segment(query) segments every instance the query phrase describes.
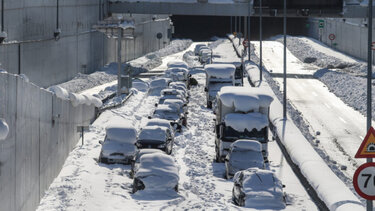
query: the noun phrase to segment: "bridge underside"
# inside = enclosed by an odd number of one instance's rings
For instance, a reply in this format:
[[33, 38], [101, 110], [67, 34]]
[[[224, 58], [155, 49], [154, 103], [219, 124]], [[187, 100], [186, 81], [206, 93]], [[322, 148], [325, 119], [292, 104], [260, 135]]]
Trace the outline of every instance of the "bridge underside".
[[[127, 2], [123, 1], [119, 1], [115, 2], [109, 2], [109, 13], [122, 13], [145, 14], [160, 14], [183, 15], [195, 15], [218, 16], [248, 16], [249, 12], [249, 8], [251, 8], [251, 16], [259, 16], [259, 9], [248, 3], [235, 3], [231, 2], [225, 3], [226, 2], [216, 3], [193, 3], [171, 2], [157, 2], [137, 1], [135, 2], [131, 1]], [[287, 17], [318, 17], [367, 18], [367, 7], [356, 5], [348, 5], [343, 8], [314, 8], [306, 9], [296, 8], [287, 10]], [[263, 16], [270, 17], [283, 17], [283, 9], [275, 9], [263, 8]], [[375, 7], [373, 10], [375, 15]]]

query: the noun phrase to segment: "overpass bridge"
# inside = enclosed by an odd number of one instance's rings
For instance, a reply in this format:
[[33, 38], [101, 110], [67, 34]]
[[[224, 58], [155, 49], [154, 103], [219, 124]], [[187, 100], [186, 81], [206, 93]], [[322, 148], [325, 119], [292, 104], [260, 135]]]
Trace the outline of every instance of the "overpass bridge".
[[[180, 0], [108, 0], [108, 12], [113, 13], [153, 14], [189, 15], [222, 16], [259, 16], [260, 0]], [[368, 12], [367, 5], [362, 4], [356, 0], [287, 0], [287, 17], [325, 17], [348, 18], [366, 18]], [[262, 0], [262, 12], [264, 17], [283, 17], [283, 0]]]

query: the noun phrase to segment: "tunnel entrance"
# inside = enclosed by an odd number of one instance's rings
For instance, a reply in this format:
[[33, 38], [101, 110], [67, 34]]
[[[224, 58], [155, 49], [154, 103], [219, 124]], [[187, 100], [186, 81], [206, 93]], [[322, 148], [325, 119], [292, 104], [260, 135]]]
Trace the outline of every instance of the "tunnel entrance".
[[[228, 33], [230, 33], [231, 25], [231, 18], [228, 16], [188, 16], [176, 15], [171, 17], [172, 20], [175, 27], [175, 32], [172, 38], [188, 38], [194, 41], [205, 41], [210, 40], [213, 36], [224, 37]], [[283, 18], [267, 17], [263, 17], [263, 40], [279, 34], [283, 33]], [[308, 31], [307, 24], [307, 18], [288, 18], [287, 23], [287, 34], [296, 36], [298, 35], [302, 35], [306, 36]], [[251, 17], [251, 40], [259, 40], [259, 17]], [[242, 17], [242, 21], [241, 31], [244, 31], [243, 25], [244, 17]], [[235, 21], [233, 16], [232, 20], [232, 24], [233, 30]]]

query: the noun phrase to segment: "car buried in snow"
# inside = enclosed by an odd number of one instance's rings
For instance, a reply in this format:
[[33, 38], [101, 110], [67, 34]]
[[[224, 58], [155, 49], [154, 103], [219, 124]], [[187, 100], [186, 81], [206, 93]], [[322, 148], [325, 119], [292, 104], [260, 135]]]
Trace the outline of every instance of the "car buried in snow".
[[140, 163], [140, 159], [143, 155], [150, 154], [159, 153], [166, 154], [165, 152], [158, 149], [142, 149], [138, 150], [131, 162], [131, 168], [130, 177], [133, 178], [137, 171], [138, 171]]
[[188, 69], [179, 67], [171, 67], [173, 68], [168, 68], [165, 72], [165, 76], [171, 78], [173, 81], [178, 82], [178, 81], [181, 82], [186, 83], [184, 84], [188, 85], [190, 75]]
[[178, 168], [174, 160], [171, 156], [157, 153], [143, 155], [140, 159], [140, 164], [137, 172], [135, 173], [133, 183], [133, 193], [141, 190], [154, 191], [164, 191], [173, 190], [178, 191], [178, 183], [179, 181]]
[[188, 102], [187, 97], [187, 93], [185, 93], [182, 91], [177, 89], [167, 88], [168, 89], [164, 89], [160, 91], [161, 97], [159, 99], [159, 104], [163, 104], [164, 100], [169, 99], [179, 99], [186, 103]]
[[171, 61], [167, 63], [167, 67], [168, 69], [171, 68], [183, 68], [188, 69], [188, 66], [186, 62], [182, 61]]
[[284, 186], [281, 182], [272, 171], [255, 168], [249, 168], [249, 169], [237, 172], [233, 178], [234, 184], [232, 191], [232, 199], [235, 204], [239, 206], [243, 206], [249, 208], [257, 209], [261, 209], [278, 210], [285, 209], [286, 205], [286, 198], [283, 189]]
[[197, 57], [198, 56], [200, 51], [202, 47], [207, 47], [206, 44], [197, 44], [194, 49], [194, 53]]
[[109, 164], [117, 163], [124, 164], [129, 164], [134, 156], [137, 150], [134, 144], [136, 143], [137, 139], [137, 131], [129, 122], [121, 121], [116, 122], [111, 124], [107, 126], [106, 131], [106, 135], [104, 141], [100, 141], [102, 147], [99, 158], [99, 162]]
[[173, 145], [174, 141], [173, 132], [169, 129], [165, 127], [155, 126], [145, 126], [145, 127], [141, 129], [137, 142], [135, 144], [138, 148], [139, 149], [149, 148], [150, 149], [159, 149], [166, 152], [167, 154], [171, 154], [172, 152]]
[[174, 137], [174, 132], [175, 128], [173, 126], [170, 121], [164, 119], [154, 118], [153, 119], [149, 119], [145, 126], [156, 126], [165, 127], [169, 129], [171, 132], [172, 130], [172, 134]]
[[185, 122], [186, 124], [185, 118], [185, 114], [180, 112], [181, 111], [179, 107], [177, 106], [173, 106], [161, 104], [158, 104], [154, 112], [152, 117], [150, 116], [149, 115], [149, 119], [156, 118], [169, 120], [174, 127], [175, 127], [178, 132], [181, 132], [182, 130], [182, 126]]
[[184, 92], [185, 94], [186, 92], [185, 96], [186, 94], [189, 98], [189, 92], [187, 87], [185, 83], [181, 82], [173, 82], [169, 84], [169, 88], [176, 89]]
[[254, 140], [237, 140], [231, 144], [229, 151], [225, 159], [225, 165], [226, 169], [225, 174], [226, 179], [232, 178], [236, 172], [250, 168], [258, 168], [263, 169], [265, 166], [265, 164], [262, 152], [261, 145], [258, 141]]

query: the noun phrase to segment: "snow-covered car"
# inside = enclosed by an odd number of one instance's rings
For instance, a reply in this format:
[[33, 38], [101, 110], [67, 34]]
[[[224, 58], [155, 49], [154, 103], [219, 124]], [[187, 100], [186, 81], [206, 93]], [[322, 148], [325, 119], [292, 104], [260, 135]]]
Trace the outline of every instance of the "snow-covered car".
[[167, 89], [163, 89], [160, 94], [161, 94], [161, 97], [159, 99], [159, 104], [163, 104], [163, 102], [167, 99], [179, 99], [186, 103], [188, 102], [187, 98], [187, 94], [180, 90], [176, 89], [169, 88]]
[[171, 154], [173, 146], [174, 138], [172, 134], [173, 133], [169, 128], [158, 126], [144, 126], [146, 127], [142, 128], [137, 141], [136, 146], [140, 149], [146, 148], [159, 149], [166, 152], [166, 153]]
[[276, 210], [285, 209], [286, 205], [285, 195], [283, 191], [283, 186], [281, 182], [272, 171], [255, 168], [249, 168], [249, 169], [237, 172], [233, 178], [234, 186], [232, 192], [232, 199], [234, 203], [240, 206], [244, 206], [249, 208], [260, 209], [265, 209]]
[[164, 88], [168, 87], [169, 83], [170, 85], [171, 79], [169, 78], [159, 78], [152, 80], [150, 83], [149, 87], [152, 89], [160, 88]]
[[186, 62], [182, 61], [171, 61], [167, 63], [167, 67], [170, 68], [183, 68], [188, 69], [188, 66]]
[[140, 159], [143, 155], [150, 154], [159, 153], [166, 154], [165, 152], [158, 149], [142, 149], [138, 150], [131, 162], [131, 170], [130, 174], [131, 178], [134, 178], [134, 176], [138, 170], [139, 168], [140, 163]]
[[174, 137], [174, 132], [175, 128], [173, 126], [170, 121], [164, 119], [156, 118], [152, 118], [154, 119], [149, 119], [147, 123], [146, 122], [146, 126], [156, 126], [165, 127], [169, 129], [171, 132], [172, 130], [172, 134]]
[[[173, 68], [168, 68], [165, 72], [165, 74], [166, 76], [171, 78], [175, 80], [173, 81], [185, 81], [185, 83], [188, 79], [189, 73], [188, 69], [179, 67], [171, 67]], [[179, 73], [181, 74], [178, 74]]]
[[201, 49], [200, 56], [200, 62], [203, 64], [210, 64], [211, 62], [211, 57], [212, 51], [208, 49], [203, 49], [202, 51]]
[[171, 82], [169, 85], [170, 88], [172, 88], [185, 91], [186, 93], [188, 89], [185, 83], [181, 82]]
[[173, 190], [178, 191], [178, 183], [179, 181], [178, 168], [174, 160], [171, 156], [157, 153], [143, 155], [140, 159], [140, 163], [138, 171], [135, 173], [133, 183], [133, 193], [134, 193], [140, 190], [155, 191], [164, 191]]
[[186, 113], [187, 111], [187, 104], [183, 101], [179, 99], [165, 99], [163, 103], [164, 105], [177, 106], [180, 110], [181, 113]]
[[123, 121], [115, 122], [107, 126], [106, 131], [106, 135], [103, 143], [101, 141], [102, 147], [99, 158], [99, 162], [106, 163], [110, 164], [115, 163], [129, 164], [134, 156], [138, 148], [134, 145], [137, 140], [137, 131], [130, 123]]
[[152, 117], [155, 118], [165, 119], [170, 121], [176, 128], [177, 131], [181, 132], [181, 125], [183, 125], [184, 121], [185, 115], [181, 113], [179, 108], [174, 106], [159, 104], [155, 110]]
[[206, 44], [198, 44], [195, 46], [194, 53], [196, 56], [199, 55], [200, 49], [203, 47], [207, 47]]
[[265, 167], [264, 160], [262, 152], [262, 147], [259, 141], [255, 140], [237, 140], [231, 144], [229, 151], [225, 159], [225, 166], [226, 168], [225, 175], [227, 179], [230, 179], [236, 172], [250, 168], [258, 168], [262, 169]]

